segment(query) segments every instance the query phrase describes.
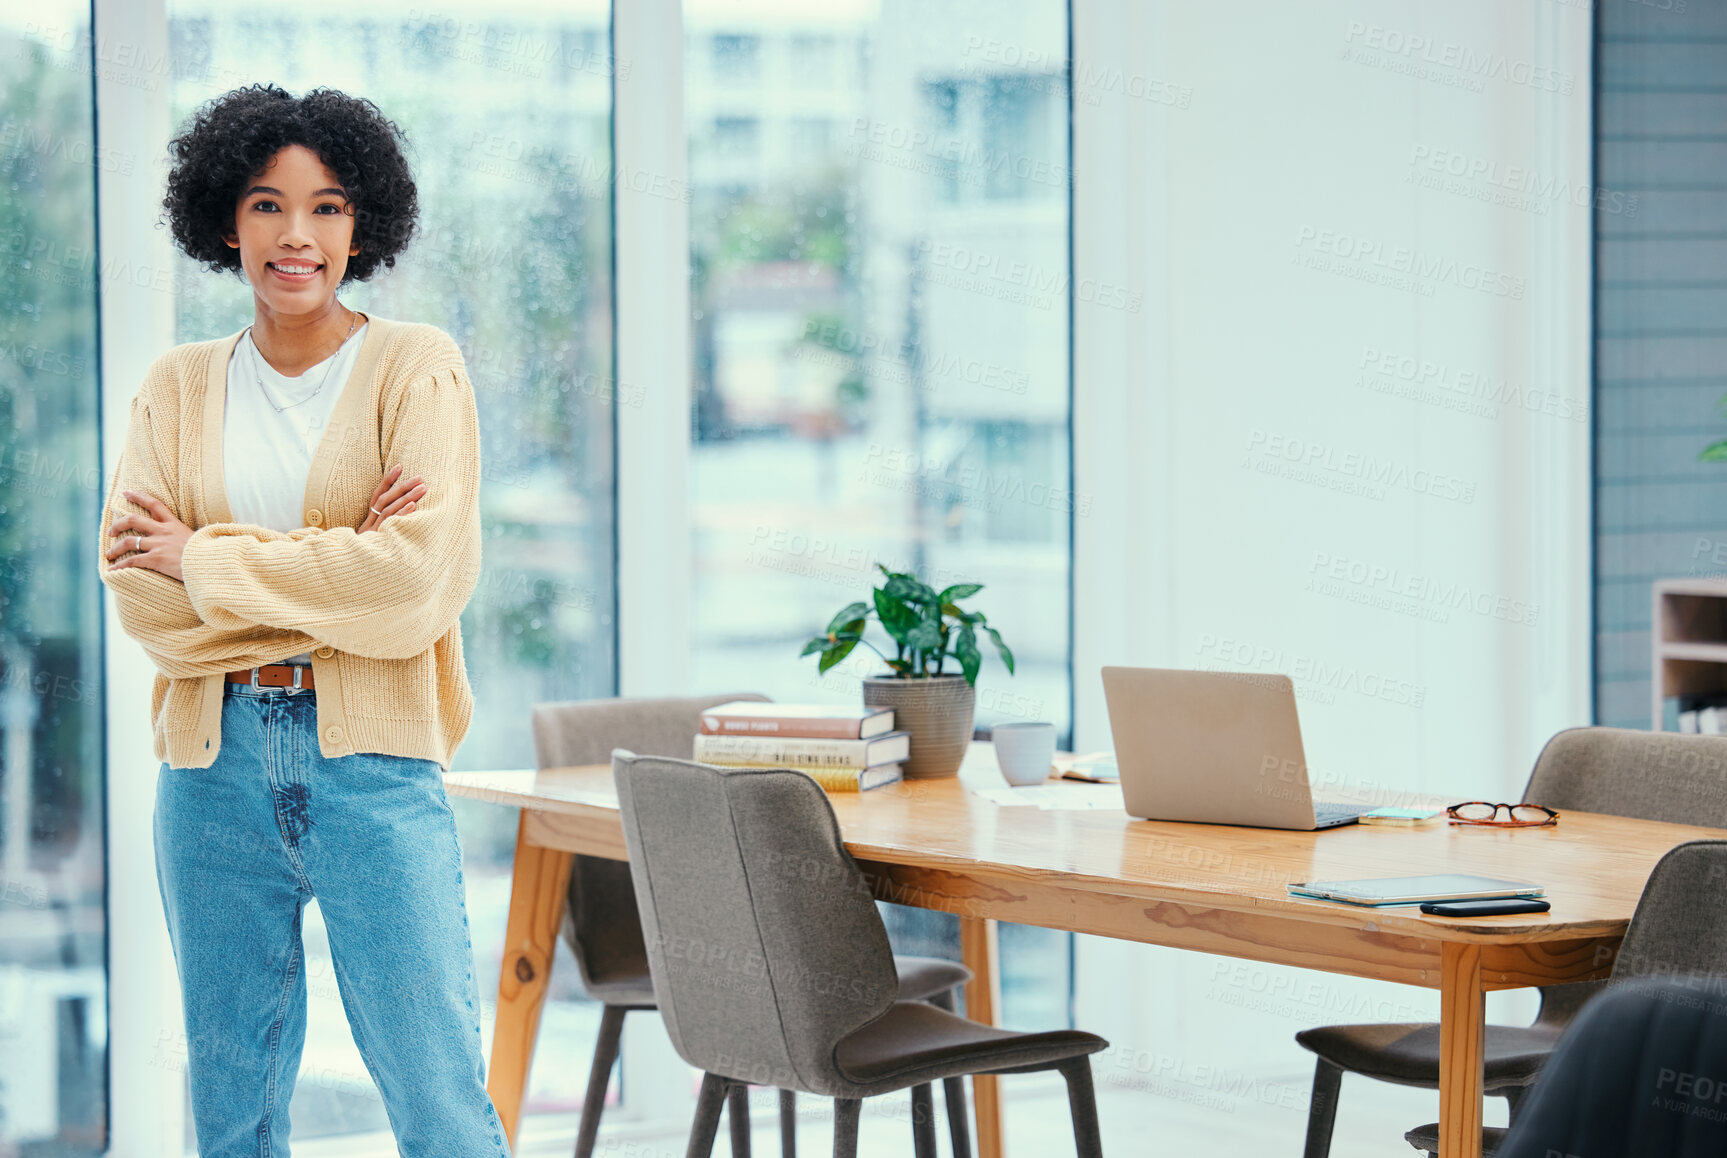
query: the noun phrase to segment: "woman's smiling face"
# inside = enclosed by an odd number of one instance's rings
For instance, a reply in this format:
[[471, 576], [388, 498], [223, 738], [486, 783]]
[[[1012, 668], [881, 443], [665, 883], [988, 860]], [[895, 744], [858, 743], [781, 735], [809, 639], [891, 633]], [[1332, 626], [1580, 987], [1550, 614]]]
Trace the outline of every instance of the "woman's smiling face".
[[234, 231], [225, 237], [228, 244], [240, 251], [241, 264], [261, 306], [279, 314], [295, 315], [319, 311], [328, 305], [342, 281], [350, 257], [360, 252], [353, 240], [355, 221], [348, 198], [334, 174], [312, 150], [301, 145], [288, 145], [273, 156], [262, 171], [248, 180], [236, 206]]

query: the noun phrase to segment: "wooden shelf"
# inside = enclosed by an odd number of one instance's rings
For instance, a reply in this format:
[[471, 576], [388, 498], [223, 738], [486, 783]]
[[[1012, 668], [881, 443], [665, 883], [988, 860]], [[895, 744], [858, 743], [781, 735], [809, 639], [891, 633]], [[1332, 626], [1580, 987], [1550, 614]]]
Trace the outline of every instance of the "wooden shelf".
[[1692, 660], [1702, 662], [1727, 663], [1727, 643], [1681, 642], [1662, 642], [1657, 644], [1658, 655], [1663, 658], [1670, 659]]
[[1653, 586], [1652, 645], [1652, 727], [1658, 731], [1663, 729], [1665, 700], [1675, 696], [1720, 693], [1727, 695], [1727, 581], [1704, 579], [1658, 580]]
[[1719, 597], [1727, 597], [1727, 579], [1690, 578], [1660, 580], [1655, 583], [1657, 592]]

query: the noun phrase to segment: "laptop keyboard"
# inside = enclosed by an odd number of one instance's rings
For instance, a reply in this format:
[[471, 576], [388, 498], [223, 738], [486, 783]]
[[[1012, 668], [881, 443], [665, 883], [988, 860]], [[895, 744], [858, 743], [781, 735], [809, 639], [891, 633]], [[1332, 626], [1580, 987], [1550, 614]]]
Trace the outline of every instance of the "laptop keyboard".
[[1346, 823], [1373, 809], [1378, 806], [1369, 804], [1350, 804], [1319, 802], [1315, 801], [1314, 805], [1317, 826], [1321, 828], [1335, 826]]

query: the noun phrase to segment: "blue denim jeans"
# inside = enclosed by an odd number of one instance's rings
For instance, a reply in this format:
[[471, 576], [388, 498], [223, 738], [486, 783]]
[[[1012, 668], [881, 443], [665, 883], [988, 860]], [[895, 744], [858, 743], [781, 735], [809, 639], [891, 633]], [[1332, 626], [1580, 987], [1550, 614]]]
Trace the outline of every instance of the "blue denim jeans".
[[226, 684], [219, 755], [209, 769], [160, 768], [153, 820], [158, 879], [184, 1000], [192, 1106], [200, 1158], [285, 1158], [289, 1151], [289, 1108], [305, 1037], [308, 996], [301, 934], [304, 905], [316, 896], [326, 925], [336, 978], [354, 1040], [380, 1093], [402, 1158], [509, 1158], [502, 1125], [485, 1087], [478, 995], [466, 912], [459, 837], [436, 761], [368, 753], [325, 759], [317, 743], [315, 692]]

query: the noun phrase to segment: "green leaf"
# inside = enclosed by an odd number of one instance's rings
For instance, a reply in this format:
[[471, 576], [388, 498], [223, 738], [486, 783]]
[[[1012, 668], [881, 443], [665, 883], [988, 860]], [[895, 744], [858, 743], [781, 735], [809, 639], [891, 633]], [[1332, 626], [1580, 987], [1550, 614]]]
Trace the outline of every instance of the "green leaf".
[[1699, 454], [1699, 461], [1706, 462], [1720, 462], [1727, 461], [1727, 439], [1713, 443]]
[[893, 597], [884, 589], [875, 589], [874, 600], [879, 619], [886, 630], [901, 646], [907, 646], [908, 634], [919, 624], [919, 616], [913, 609]]
[[964, 623], [971, 624], [977, 624], [983, 622], [983, 616], [979, 613], [967, 612], [950, 603], [943, 603], [942, 608], [943, 613]]
[[931, 621], [926, 619], [917, 622], [907, 634], [905, 640], [907, 646], [917, 650], [934, 653], [943, 652], [943, 643], [939, 621]]
[[889, 596], [898, 600], [938, 605], [941, 601], [934, 589], [910, 575], [898, 574], [892, 576], [882, 590]]
[[971, 597], [983, 589], [982, 584], [955, 584], [943, 590], [940, 594], [940, 601], [944, 604]]
[[824, 674], [837, 664], [845, 659], [856, 646], [858, 641], [854, 639], [842, 642], [831, 648], [823, 654], [818, 666], [818, 674]]
[[962, 672], [968, 684], [974, 685], [981, 663], [981, 653], [978, 647], [974, 630], [970, 624], [963, 624], [958, 629], [954, 647], [954, 654], [960, 663]]
[[1002, 639], [998, 631], [991, 627], [985, 627], [1000, 655], [1003, 662], [1010, 674], [1014, 674], [1015, 668], [1013, 655], [1011, 651]]
[[816, 652], [825, 650], [829, 646], [831, 641], [824, 635], [814, 637], [807, 642], [800, 654], [800, 658], [810, 655]]
[[870, 609], [868, 604], [861, 602], [854, 602], [843, 609], [835, 615], [826, 628], [826, 632], [835, 632], [848, 627], [851, 623], [859, 622], [866, 617]]

